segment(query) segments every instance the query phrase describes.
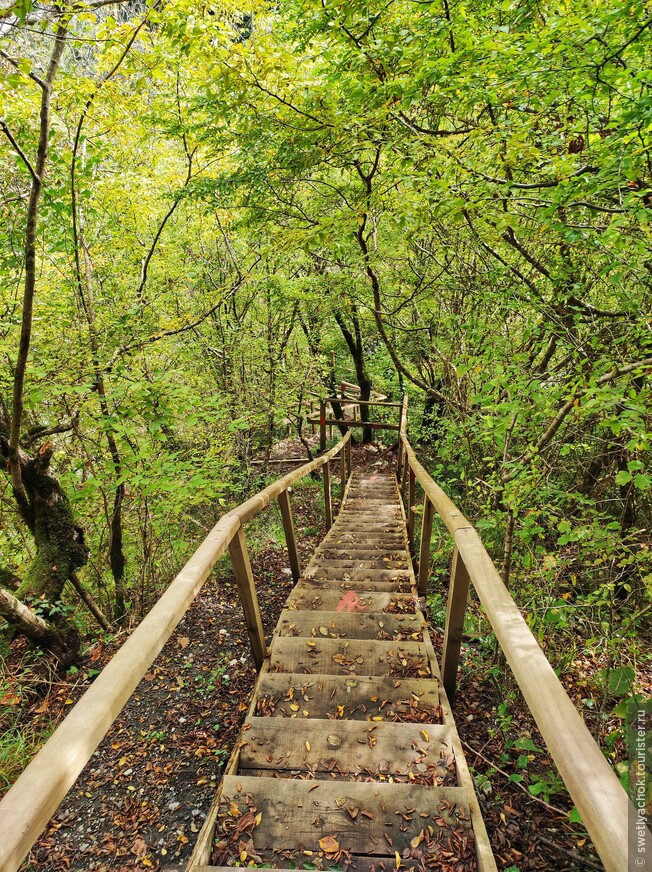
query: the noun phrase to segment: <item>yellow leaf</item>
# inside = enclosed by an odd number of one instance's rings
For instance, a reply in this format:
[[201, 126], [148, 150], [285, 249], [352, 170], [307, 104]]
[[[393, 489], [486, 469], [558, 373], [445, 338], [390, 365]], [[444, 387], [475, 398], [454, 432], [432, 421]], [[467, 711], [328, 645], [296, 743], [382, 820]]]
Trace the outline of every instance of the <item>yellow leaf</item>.
[[239, 856], [240, 863], [245, 861], [247, 857], [247, 853], [246, 850], [242, 850]]
[[396, 869], [396, 870], [400, 869], [401, 864], [401, 860], [400, 855], [398, 851], [395, 851]]
[[420, 730], [421, 734], [421, 735], [426, 742], [430, 741], [430, 739], [429, 735], [425, 729]]
[[310, 742], [308, 741], [305, 742], [305, 747], [307, 751], [310, 751], [311, 749]]
[[294, 702], [293, 701], [290, 705], [290, 709], [293, 711], [298, 711], [300, 707], [298, 703]]
[[260, 825], [262, 821], [263, 815], [262, 811], [256, 815], [254, 819], [256, 827]]
[[335, 838], [331, 836], [326, 836], [319, 840], [320, 849], [327, 853], [333, 853], [338, 852], [340, 848], [339, 844]]

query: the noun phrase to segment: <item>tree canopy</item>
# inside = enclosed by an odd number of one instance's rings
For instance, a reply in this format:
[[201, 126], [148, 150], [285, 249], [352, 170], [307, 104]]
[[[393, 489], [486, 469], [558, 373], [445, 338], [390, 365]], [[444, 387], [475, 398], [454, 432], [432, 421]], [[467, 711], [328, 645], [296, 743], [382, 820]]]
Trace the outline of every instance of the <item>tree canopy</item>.
[[637, 2], [451, 2], [292, 0], [254, 5], [96, 0], [49, 5], [20, 0], [0, 10], [0, 209], [0, 321], [1, 615], [32, 639], [73, 657], [81, 625], [64, 585], [73, 584], [103, 625], [141, 615], [210, 521], [243, 485], [252, 451], [266, 448], [288, 421], [299, 429], [311, 392], [324, 392], [332, 375], [359, 383], [364, 400], [374, 387], [396, 397], [407, 390], [414, 410], [410, 424], [436, 475], [481, 525], [506, 580], [542, 584], [552, 601], [579, 596], [621, 611], [630, 631], [651, 607], [650, 526], [651, 219], [652, 21]]

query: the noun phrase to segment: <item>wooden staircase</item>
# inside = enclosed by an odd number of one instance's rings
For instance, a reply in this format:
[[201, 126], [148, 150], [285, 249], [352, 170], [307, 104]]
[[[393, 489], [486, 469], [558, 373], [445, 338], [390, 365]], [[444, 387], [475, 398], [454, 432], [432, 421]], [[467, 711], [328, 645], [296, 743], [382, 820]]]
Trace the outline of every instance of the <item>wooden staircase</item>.
[[380, 870], [410, 869], [487, 872], [496, 868], [418, 598], [406, 532], [405, 518], [394, 475], [353, 473], [339, 515], [287, 600], [254, 692], [248, 718], [188, 867], [195, 872], [238, 866], [285, 868]]

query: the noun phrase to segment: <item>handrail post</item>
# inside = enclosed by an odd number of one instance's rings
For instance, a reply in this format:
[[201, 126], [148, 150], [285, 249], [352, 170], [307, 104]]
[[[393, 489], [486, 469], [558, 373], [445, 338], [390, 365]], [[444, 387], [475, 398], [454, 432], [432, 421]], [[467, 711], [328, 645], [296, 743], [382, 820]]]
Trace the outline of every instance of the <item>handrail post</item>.
[[325, 513], [325, 519], [327, 531], [331, 528], [333, 522], [332, 511], [331, 489], [330, 478], [330, 461], [327, 461], [323, 467], [323, 481], [324, 491]]
[[340, 508], [343, 501], [347, 478], [346, 471], [346, 463], [345, 450], [344, 445], [340, 451], [339, 455], [340, 463], [340, 484], [341, 488], [340, 497]]
[[426, 596], [429, 574], [429, 567], [430, 547], [434, 513], [434, 506], [426, 494], [424, 498], [419, 557], [417, 586], [419, 595]]
[[403, 451], [402, 435], [399, 430], [398, 445], [396, 467], [396, 477], [399, 484], [400, 484], [402, 471]]
[[[311, 400], [309, 404], [309, 411], [311, 420], [314, 416], [314, 402]], [[311, 422], [311, 431], [312, 435], [314, 435], [316, 431], [314, 420], [312, 421]]]
[[254, 662], [258, 671], [259, 671], [267, 654], [267, 646], [264, 634], [253, 576], [245, 538], [241, 525], [229, 545], [229, 550], [239, 592], [244, 611], [246, 624], [249, 635]]
[[326, 447], [326, 403], [322, 398], [320, 401], [319, 423], [320, 431], [320, 451], [324, 451]]
[[403, 467], [401, 478], [401, 492], [403, 500], [405, 503], [406, 495], [406, 484], [410, 467], [407, 451], [404, 456]]
[[407, 521], [408, 539], [411, 546], [413, 546], [415, 518], [416, 485], [415, 480], [415, 474], [412, 468], [410, 466], [409, 473], [408, 500], [407, 511]]
[[281, 513], [292, 576], [295, 583], [298, 581], [301, 575], [301, 566], [298, 552], [294, 525], [289, 494], [289, 490], [283, 490], [278, 497], [278, 501]]
[[469, 585], [469, 574], [457, 548], [455, 548], [452, 561], [443, 649], [442, 670], [442, 681], [451, 705], [453, 705], [456, 691], [456, 681]]

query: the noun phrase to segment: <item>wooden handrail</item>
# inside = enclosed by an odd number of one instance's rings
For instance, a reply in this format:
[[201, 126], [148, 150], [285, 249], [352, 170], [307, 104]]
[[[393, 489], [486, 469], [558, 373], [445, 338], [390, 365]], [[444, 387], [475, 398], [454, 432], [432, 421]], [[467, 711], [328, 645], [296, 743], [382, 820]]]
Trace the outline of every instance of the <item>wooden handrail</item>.
[[[432, 505], [452, 535], [455, 543], [453, 575], [455, 583], [448, 595], [456, 601], [449, 603], [443, 668], [448, 692], [454, 694], [461, 626], [467, 593], [466, 575], [470, 579], [522, 693], [607, 872], [621, 872], [628, 868], [628, 813], [634, 821], [635, 811], [620, 783], [566, 692], [509, 593], [473, 526], [432, 479], [418, 460], [404, 433], [399, 437], [407, 462], [424, 492], [426, 502]], [[421, 540], [421, 561], [428, 561], [428, 551]], [[423, 581], [420, 566], [419, 579]]]
[[[217, 560], [236, 542], [231, 551], [236, 571], [242, 579], [250, 575], [242, 531], [244, 525], [300, 479], [327, 464], [342, 451], [346, 451], [350, 436], [349, 432], [338, 443], [321, 456], [284, 476], [220, 519], [151, 610], [107, 665], [22, 773], [0, 803], [0, 869], [4, 872], [15, 872], [122, 709], [199, 592]], [[255, 655], [261, 656], [264, 639], [253, 612], [245, 615]]]

